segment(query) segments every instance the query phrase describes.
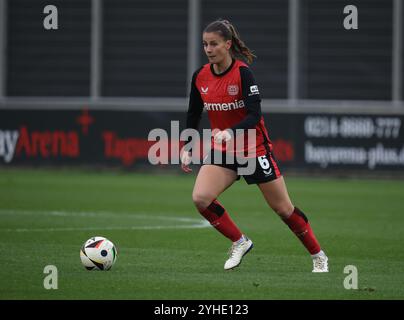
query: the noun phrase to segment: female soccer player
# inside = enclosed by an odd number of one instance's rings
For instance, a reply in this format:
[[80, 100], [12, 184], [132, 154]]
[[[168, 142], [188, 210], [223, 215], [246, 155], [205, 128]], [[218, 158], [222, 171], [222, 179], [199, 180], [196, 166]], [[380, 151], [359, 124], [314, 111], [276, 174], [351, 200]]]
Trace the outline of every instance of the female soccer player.
[[[246, 151], [251, 152], [251, 143], [247, 136], [243, 137], [241, 150], [234, 146], [239, 144], [233, 142], [239, 138], [235, 133], [246, 133], [248, 129], [254, 129], [254, 172], [242, 176], [248, 184], [257, 184], [269, 206], [274, 210], [300, 240], [310, 254], [313, 260], [313, 272], [328, 272], [328, 258], [321, 249], [305, 214], [291, 203], [284, 180], [272, 153], [273, 146], [267, 132], [261, 111], [259, 90], [251, 71], [245, 62], [251, 63], [255, 56], [240, 38], [234, 26], [228, 20], [218, 20], [209, 24], [203, 32], [203, 47], [209, 61], [193, 74], [187, 117], [187, 128], [198, 129], [203, 108], [207, 109], [212, 132], [212, 147], [209, 155], [201, 167], [196, 179], [192, 195], [194, 204], [201, 215], [205, 217], [213, 227], [233, 242], [229, 259], [225, 262], [224, 269], [228, 270], [239, 266], [244, 255], [252, 249], [253, 243], [235, 224], [224, 207], [217, 200], [218, 196], [241, 177], [238, 170], [246, 165], [238, 161], [240, 153], [245, 155]], [[188, 166], [192, 160], [192, 152], [186, 151], [181, 154], [181, 169], [187, 173], [193, 170]], [[222, 162], [213, 161], [220, 152], [222, 156]], [[229, 154], [233, 154], [235, 158], [225, 158]]]

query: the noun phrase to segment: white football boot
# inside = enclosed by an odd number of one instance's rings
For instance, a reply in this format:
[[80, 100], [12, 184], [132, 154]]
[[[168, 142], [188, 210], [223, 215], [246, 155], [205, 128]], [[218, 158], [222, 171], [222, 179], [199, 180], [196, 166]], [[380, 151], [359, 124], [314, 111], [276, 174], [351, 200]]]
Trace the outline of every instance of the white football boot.
[[328, 258], [322, 250], [320, 252], [314, 255], [312, 255], [313, 263], [313, 268], [312, 272], [315, 273], [328, 272]]
[[225, 270], [229, 270], [239, 266], [244, 255], [248, 253], [253, 247], [253, 242], [249, 239], [243, 236], [244, 238], [240, 243], [236, 242], [234, 242], [229, 252], [230, 257], [229, 258], [225, 263], [224, 268]]

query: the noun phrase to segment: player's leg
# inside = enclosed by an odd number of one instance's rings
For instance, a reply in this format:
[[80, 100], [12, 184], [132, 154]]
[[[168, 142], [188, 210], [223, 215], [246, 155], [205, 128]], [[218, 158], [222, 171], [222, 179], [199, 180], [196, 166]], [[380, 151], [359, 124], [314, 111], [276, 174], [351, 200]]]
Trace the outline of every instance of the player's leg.
[[218, 196], [236, 181], [238, 177], [235, 171], [220, 166], [212, 165], [203, 165], [199, 172], [195, 183], [192, 197], [195, 205], [198, 210], [210, 223], [218, 231], [233, 242], [230, 258], [225, 262], [225, 270], [231, 269], [239, 265], [243, 256], [251, 249], [253, 245], [251, 241], [243, 235], [226, 210], [217, 200]]
[[237, 175], [235, 171], [220, 166], [212, 165], [202, 165], [199, 171], [195, 182], [193, 191], [192, 195], [193, 201], [195, 205], [199, 211], [203, 211], [223, 192], [236, 181]]
[[222, 234], [234, 242], [241, 238], [242, 234], [238, 227], [234, 223], [225, 209], [217, 200], [217, 197], [236, 181], [237, 175], [235, 171], [222, 167], [214, 165], [203, 165], [200, 169], [194, 187], [192, 197], [197, 210]]
[[270, 207], [279, 215], [284, 222], [299, 239], [311, 255], [313, 259], [313, 272], [328, 272], [328, 259], [322, 250], [318, 241], [316, 238], [308, 220], [306, 216], [303, 212], [293, 205], [288, 194], [284, 179], [281, 176], [275, 180], [257, 185], [263, 194], [265, 199]]

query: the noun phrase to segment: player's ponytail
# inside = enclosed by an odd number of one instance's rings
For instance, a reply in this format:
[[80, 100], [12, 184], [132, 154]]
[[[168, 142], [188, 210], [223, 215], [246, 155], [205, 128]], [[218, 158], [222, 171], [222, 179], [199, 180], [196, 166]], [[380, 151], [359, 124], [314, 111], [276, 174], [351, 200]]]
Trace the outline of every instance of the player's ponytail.
[[236, 57], [240, 57], [245, 59], [242, 60], [246, 60], [250, 65], [255, 57], [256, 59], [256, 57], [252, 52], [244, 43], [241, 39], [239, 34], [235, 28], [229, 21], [225, 20], [223, 20], [223, 24], [224, 22], [228, 27], [232, 34], [232, 40], [233, 44], [231, 48], [233, 56]]
[[234, 26], [227, 20], [220, 19], [211, 23], [205, 28], [204, 32], [218, 32], [226, 40], [232, 40], [231, 53], [234, 58], [239, 59], [251, 64], [253, 60], [256, 56], [252, 52], [244, 43], [241, 39], [239, 34]]

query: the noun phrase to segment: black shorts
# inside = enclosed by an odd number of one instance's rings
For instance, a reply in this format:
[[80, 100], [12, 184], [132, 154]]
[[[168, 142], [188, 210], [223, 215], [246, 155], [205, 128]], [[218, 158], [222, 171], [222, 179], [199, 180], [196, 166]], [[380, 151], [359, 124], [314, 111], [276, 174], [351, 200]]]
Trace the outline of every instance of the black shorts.
[[271, 151], [267, 150], [265, 155], [254, 158], [245, 158], [235, 157], [234, 154], [230, 153], [221, 152], [217, 150], [211, 149], [209, 154], [204, 158], [202, 165], [215, 165], [230, 169], [236, 172], [238, 176], [237, 179], [238, 181], [242, 175], [247, 183], [248, 184], [258, 184], [272, 181], [280, 177], [281, 175], [277, 162]]

